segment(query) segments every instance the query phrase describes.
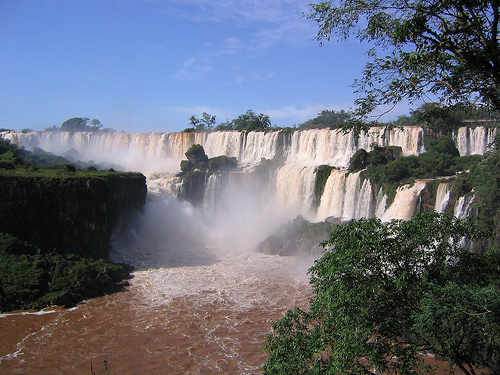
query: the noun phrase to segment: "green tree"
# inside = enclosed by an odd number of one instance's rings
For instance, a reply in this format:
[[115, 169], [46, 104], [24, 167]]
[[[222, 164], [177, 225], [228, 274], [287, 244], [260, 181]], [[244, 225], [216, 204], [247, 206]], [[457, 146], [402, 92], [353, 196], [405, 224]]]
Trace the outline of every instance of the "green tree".
[[258, 114], [249, 109], [245, 114], [241, 114], [231, 122], [233, 130], [246, 131], [256, 131], [265, 130], [271, 127], [271, 122], [268, 116], [262, 113]]
[[[438, 0], [412, 0], [408, 1], [392, 0], [340, 0], [336, 6], [330, 1], [312, 4], [308, 18], [319, 25], [317, 39], [321, 42], [333, 38], [344, 40], [353, 36], [363, 41], [373, 42], [374, 46], [369, 52], [370, 59], [366, 65], [362, 78], [355, 82], [356, 91], [360, 96], [356, 113], [359, 119], [363, 119], [379, 105], [394, 105], [405, 98], [411, 102], [423, 99], [430, 93], [447, 105], [477, 101], [500, 112], [500, 39], [498, 33], [500, 15], [498, 0], [479, 0], [475, 1], [457, 0], [444, 1]], [[362, 128], [362, 122], [352, 122], [344, 128]]]
[[[67, 120], [61, 125], [60, 130], [70, 132], [89, 132], [100, 131], [98, 130], [104, 126], [101, 123], [98, 119], [94, 119], [90, 121], [89, 122], [89, 118], [76, 117]], [[57, 130], [57, 129], [54, 125], [54, 129]], [[51, 129], [45, 129], [48, 130], [53, 130]], [[90, 126], [89, 123], [90, 122]]]
[[91, 119], [91, 124], [94, 129], [92, 130], [98, 130], [103, 127], [103, 126], [99, 120], [97, 119], [93, 119], [92, 121]]
[[87, 124], [89, 120], [89, 118], [75, 118], [77, 117], [66, 120], [63, 124], [62, 122], [61, 129], [62, 131], [73, 132], [79, 132], [86, 131], [87, 129]]
[[265, 374], [431, 374], [436, 370], [426, 364], [422, 353], [426, 351], [446, 358], [468, 375], [476, 374], [477, 367], [496, 375], [500, 370], [500, 253], [472, 253], [463, 238], [478, 239], [483, 234], [469, 221], [462, 221], [434, 212], [418, 215], [412, 220], [383, 223], [378, 219], [355, 220], [336, 228], [322, 245], [326, 248], [324, 255], [309, 271], [314, 292], [309, 312], [296, 308], [287, 312], [285, 317], [273, 325], [274, 333], [268, 336], [265, 346], [270, 355], [265, 367]]
[[352, 114], [343, 110], [338, 111], [332, 110], [322, 110], [316, 118], [307, 121], [299, 126], [299, 129], [327, 128], [337, 128], [340, 124], [344, 124], [352, 118]]
[[209, 131], [213, 129], [215, 125], [216, 121], [216, 116], [211, 115], [206, 112], [202, 112], [202, 117], [203, 118], [199, 119], [194, 115], [190, 117], [190, 123], [193, 130], [198, 132]]

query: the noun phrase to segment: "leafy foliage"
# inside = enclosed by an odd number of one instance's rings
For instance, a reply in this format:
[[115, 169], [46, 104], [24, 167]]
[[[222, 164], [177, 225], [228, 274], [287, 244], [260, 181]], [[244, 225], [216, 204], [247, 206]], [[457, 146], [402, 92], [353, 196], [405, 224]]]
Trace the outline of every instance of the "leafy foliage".
[[308, 129], [325, 128], [335, 129], [345, 124], [352, 118], [352, 114], [344, 110], [337, 111], [333, 110], [322, 110], [315, 119], [308, 120], [302, 124], [297, 128], [300, 130]]
[[474, 365], [498, 374], [500, 363], [500, 253], [475, 254], [469, 251], [462, 238], [473, 240], [485, 235], [469, 221], [461, 221], [433, 212], [418, 215], [413, 220], [382, 223], [379, 219], [355, 220], [335, 229], [328, 240], [322, 243], [326, 250], [323, 256], [309, 271], [314, 292], [309, 312], [296, 309], [288, 311], [285, 317], [273, 325], [274, 333], [269, 335], [265, 347], [271, 355], [265, 365], [265, 374], [422, 374], [433, 373], [433, 369], [424, 363], [422, 351], [426, 350], [446, 358], [467, 374], [474, 374]]
[[316, 168], [315, 181], [314, 200], [314, 204], [317, 208], [319, 206], [325, 187], [327, 181], [332, 171], [333, 167], [326, 165], [321, 165]]
[[51, 167], [56, 166], [69, 165], [70, 163], [67, 159], [47, 152], [39, 148], [35, 147], [32, 153], [11, 143], [8, 139], [0, 139], [0, 169], [4, 169], [13, 170], [17, 168], [21, 169], [29, 167], [39, 168], [40, 167]]
[[238, 116], [237, 118], [230, 121], [226, 119], [226, 122], [216, 125], [216, 116], [203, 112], [201, 120], [194, 115], [190, 119], [191, 127], [184, 130], [184, 132], [208, 132], [213, 130], [218, 131], [228, 130], [245, 131], [257, 131], [276, 130], [279, 128], [273, 128], [269, 116], [261, 113], [259, 115], [252, 110], [247, 110], [247, 112]]
[[487, 120], [486, 124], [498, 125], [499, 116], [498, 112], [494, 112], [487, 108], [470, 105], [458, 105], [451, 107], [446, 107], [438, 103], [425, 103], [415, 110], [411, 112], [411, 118], [409, 121], [435, 131], [441, 131], [449, 134], [453, 130], [465, 125], [464, 121], [470, 121], [473, 125], [475, 120]]
[[246, 131], [260, 131], [269, 129], [271, 126], [271, 122], [269, 116], [261, 113], [257, 114], [251, 110], [249, 110], [244, 114], [240, 115], [229, 124], [231, 130]]
[[208, 157], [205, 152], [203, 146], [202, 146], [198, 144], [194, 144], [186, 151], [185, 155], [189, 161], [195, 165], [196, 165], [202, 162], [206, 162], [208, 161]]
[[104, 172], [91, 167], [86, 170], [79, 170], [65, 159], [39, 149], [29, 152], [0, 138], [0, 183], [1, 211], [0, 216], [1, 228], [0, 239], [0, 312], [15, 309], [40, 308], [53, 304], [70, 305], [87, 298], [118, 290], [116, 283], [128, 277], [131, 267], [113, 263], [99, 258], [108, 256], [112, 227], [127, 214], [143, 206], [146, 193], [145, 178], [141, 174]]
[[208, 114], [207, 112], [203, 112], [202, 114], [202, 118], [198, 119], [195, 115], [191, 116], [190, 119], [191, 128], [188, 128], [183, 131], [187, 132], [193, 132], [191, 131], [202, 132], [211, 131], [214, 127], [216, 123], [216, 116]]
[[426, 139], [426, 145], [427, 151], [417, 156], [402, 157], [394, 148], [390, 154], [382, 148], [375, 145], [373, 150], [369, 152], [366, 161], [363, 167], [370, 168], [363, 173], [373, 181], [382, 185], [397, 183], [410, 178], [419, 178], [421, 179], [455, 175], [457, 172], [466, 170], [478, 163], [482, 156], [478, 155], [460, 157], [453, 140], [450, 137], [442, 136], [437, 139], [429, 138]]
[[0, 233], [0, 311], [7, 311], [17, 309], [41, 308], [53, 304], [71, 305], [86, 298], [95, 297], [104, 293], [118, 290], [116, 283], [127, 278], [132, 267], [121, 264], [115, 264], [101, 259], [85, 258], [73, 255], [65, 255], [53, 253], [43, 253], [33, 245], [23, 242], [8, 234]]
[[492, 247], [497, 250], [500, 249], [500, 166], [499, 139], [496, 140], [493, 150], [486, 154], [482, 160], [471, 168], [471, 172], [468, 176], [468, 183], [474, 187], [477, 199], [475, 204], [478, 210], [477, 216], [479, 225], [483, 228], [492, 232], [493, 235], [486, 245]]
[[[86, 132], [90, 131], [92, 132], [97, 131], [103, 126], [99, 120], [95, 119], [89, 121], [89, 118], [76, 117], [66, 120], [61, 126], [59, 130], [69, 132]], [[89, 124], [90, 121], [90, 126]], [[47, 129], [50, 130], [52, 129]]]
[[349, 170], [353, 171], [368, 168], [372, 168], [376, 167], [380, 165], [384, 165], [401, 157], [402, 153], [402, 148], [398, 146], [390, 146], [382, 147], [375, 143], [371, 145], [372, 149], [369, 153], [366, 150], [362, 149], [357, 150], [355, 154], [351, 157], [350, 161]]
[[[362, 78], [354, 83], [360, 96], [357, 102], [358, 108], [356, 114], [358, 118], [363, 118], [380, 105], [392, 106], [406, 98], [410, 102], [425, 99], [429, 93], [437, 97], [443, 104], [450, 105], [461, 103], [468, 104], [475, 100], [500, 112], [500, 65], [497, 60], [500, 53], [500, 40], [498, 36], [499, 11], [498, 2], [491, 0], [483, 0], [471, 2], [460, 0], [445, 1], [435, 0], [426, 1], [372, 0], [342, 0], [335, 3], [328, 1], [312, 4], [308, 18], [319, 25], [317, 40], [324, 41], [333, 38], [343, 40], [353, 36], [363, 41], [373, 42], [376, 46], [369, 51], [370, 59], [365, 68]], [[362, 126], [362, 122], [347, 125], [359, 130]]]

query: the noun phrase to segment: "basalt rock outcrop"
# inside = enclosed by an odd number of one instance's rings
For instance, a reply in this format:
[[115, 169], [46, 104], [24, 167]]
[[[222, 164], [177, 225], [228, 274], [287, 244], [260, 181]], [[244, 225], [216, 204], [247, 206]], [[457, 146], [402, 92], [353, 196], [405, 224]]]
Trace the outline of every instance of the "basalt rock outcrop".
[[75, 254], [79, 256], [108, 259], [109, 255], [111, 234], [115, 227], [132, 214], [142, 209], [145, 202], [147, 189], [144, 175], [137, 173], [99, 172], [91, 173], [63, 171], [57, 176], [47, 176], [41, 173], [31, 173], [24, 175], [8, 175], [0, 174], [0, 232], [7, 233], [36, 246], [43, 252], [55, 251], [60, 254]]

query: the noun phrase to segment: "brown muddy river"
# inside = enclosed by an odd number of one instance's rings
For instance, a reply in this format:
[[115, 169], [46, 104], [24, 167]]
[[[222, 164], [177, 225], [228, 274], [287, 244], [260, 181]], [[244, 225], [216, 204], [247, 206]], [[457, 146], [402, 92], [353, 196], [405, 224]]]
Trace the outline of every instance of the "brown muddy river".
[[[265, 341], [265, 335], [271, 332], [272, 322], [281, 318], [287, 310], [296, 306], [306, 309], [311, 292], [306, 271], [313, 263], [313, 259], [264, 255], [241, 249], [241, 244], [249, 244], [253, 238], [261, 238], [251, 232], [250, 227], [231, 219], [238, 229], [229, 231], [203, 230], [205, 223], [197, 222], [188, 208], [175, 206], [168, 200], [149, 203], [137, 226], [115, 241], [112, 260], [133, 264], [137, 270], [126, 291], [86, 301], [72, 309], [49, 308], [40, 312], [14, 312], [0, 315], [0, 374], [91, 374], [91, 369], [97, 374], [260, 374], [268, 355], [261, 348]], [[227, 249], [211, 244], [223, 243]]]
[[287, 309], [297, 305], [306, 306], [310, 290], [306, 278], [296, 276], [305, 267], [292, 258], [282, 258], [249, 253], [245, 254], [225, 254], [225, 258], [209, 265], [187, 266], [151, 269], [137, 272], [127, 291], [90, 300], [72, 309], [48, 309], [38, 313], [13, 313], [0, 315], [0, 372], [7, 374], [90, 374], [91, 364], [97, 375], [108, 373], [103, 364], [105, 360], [110, 374], [260, 374], [267, 355], [261, 348], [274, 320], [279, 319]]

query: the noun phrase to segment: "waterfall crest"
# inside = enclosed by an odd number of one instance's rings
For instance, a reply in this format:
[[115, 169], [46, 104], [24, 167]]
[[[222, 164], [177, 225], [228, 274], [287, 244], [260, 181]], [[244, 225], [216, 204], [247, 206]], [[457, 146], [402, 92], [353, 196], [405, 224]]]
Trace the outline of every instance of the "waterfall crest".
[[[127, 170], [138, 170], [148, 175], [148, 185], [156, 191], [166, 191], [175, 195], [179, 190], [178, 180], [172, 177], [179, 169], [180, 161], [185, 158], [185, 152], [194, 144], [201, 144], [209, 157], [224, 155], [237, 158], [241, 169], [238, 177], [224, 178], [214, 175], [205, 180], [204, 210], [214, 211], [226, 189], [234, 184], [230, 194], [235, 197], [245, 191], [245, 199], [252, 199], [258, 206], [266, 199], [275, 201], [275, 205], [289, 212], [291, 216], [299, 214], [313, 220], [323, 220], [331, 216], [342, 220], [376, 217], [386, 220], [410, 218], [418, 210], [419, 196], [425, 186], [425, 182], [418, 182], [411, 186], [400, 187], [391, 205], [387, 207], [388, 198], [380, 188], [373, 186], [371, 181], [363, 179], [360, 172], [348, 173], [347, 168], [351, 157], [361, 148], [369, 150], [374, 143], [380, 146], [400, 146], [404, 156], [417, 155], [425, 151], [423, 140], [425, 131], [419, 126], [388, 130], [384, 127], [374, 127], [359, 137], [328, 129], [318, 129], [295, 131], [251, 132], [223, 131], [208, 133], [133, 133], [3, 132], [0, 136], [29, 150], [38, 147], [55, 154], [98, 163], [115, 163]], [[461, 155], [484, 154], [497, 134], [497, 129], [482, 127], [468, 128], [464, 127], [457, 130], [453, 136]], [[250, 173], [264, 159], [273, 161], [274, 169], [268, 172], [270, 177], [257, 183], [250, 178]], [[449, 204], [450, 189], [447, 183], [441, 183], [438, 188], [435, 206], [436, 211], [443, 212]], [[326, 165], [334, 167], [326, 181], [322, 195], [318, 197], [316, 172], [319, 165]], [[455, 209], [457, 214], [462, 215], [467, 211], [467, 203], [460, 201]]]

